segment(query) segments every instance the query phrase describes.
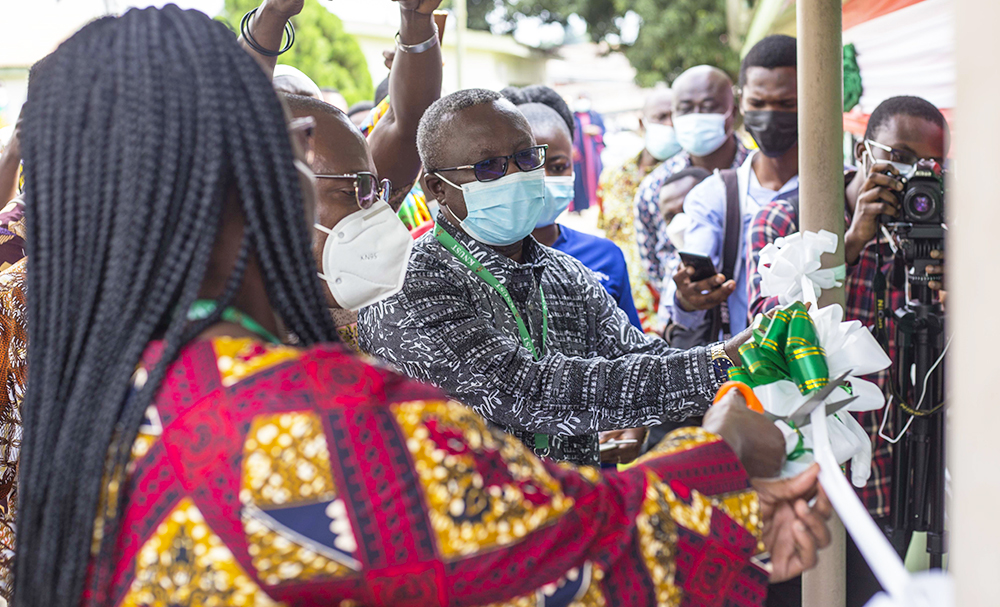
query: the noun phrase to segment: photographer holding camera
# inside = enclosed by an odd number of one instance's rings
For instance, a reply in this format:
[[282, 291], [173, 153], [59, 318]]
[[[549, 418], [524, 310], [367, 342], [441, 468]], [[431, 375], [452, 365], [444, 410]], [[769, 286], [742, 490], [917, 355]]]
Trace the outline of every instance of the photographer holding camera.
[[[847, 266], [845, 283], [847, 302], [844, 320], [858, 320], [871, 329], [877, 321], [876, 276], [880, 273], [886, 278], [885, 305], [889, 327], [884, 328], [890, 356], [897, 365], [895, 321], [892, 312], [906, 306], [905, 265], [884, 237], [880, 223], [913, 221], [914, 210], [926, 209], [927, 200], [911, 194], [907, 199], [908, 177], [914, 176], [916, 167], [944, 164], [948, 143], [948, 126], [940, 111], [924, 99], [907, 95], [884, 100], [871, 114], [864, 138], [854, 149], [861, 168], [845, 173], [845, 255]], [[751, 315], [768, 311], [778, 305], [777, 297], [760, 297], [760, 275], [757, 267], [761, 250], [768, 244], [798, 231], [799, 202], [797, 198], [777, 200], [762, 206], [751, 224], [749, 239], [751, 259], [748, 284]], [[872, 437], [873, 447], [871, 476], [865, 488], [858, 490], [862, 500], [881, 529], [888, 523], [892, 477], [892, 445], [878, 435], [884, 411], [878, 410], [853, 414]], [[848, 544], [847, 606], [864, 605], [880, 587], [850, 540]], [[931, 290], [941, 291], [942, 264], [926, 266], [925, 272], [934, 278], [926, 284]], [[887, 370], [866, 378], [875, 381], [886, 394], [890, 389], [890, 374]], [[889, 418], [885, 431], [890, 437], [896, 433]], [[929, 209], [931, 218], [941, 217], [940, 209]], [[909, 213], [903, 213], [901, 201], [908, 200]], [[931, 257], [943, 259], [942, 251], [931, 252]], [[929, 202], [940, 205], [941, 197]]]

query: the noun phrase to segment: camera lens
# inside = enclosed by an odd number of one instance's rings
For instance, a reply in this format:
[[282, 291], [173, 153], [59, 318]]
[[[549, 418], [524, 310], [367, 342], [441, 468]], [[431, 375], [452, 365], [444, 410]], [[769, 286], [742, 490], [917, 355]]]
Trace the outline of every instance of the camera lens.
[[925, 222], [933, 219], [941, 212], [939, 196], [927, 184], [914, 184], [906, 194], [903, 201], [903, 211], [908, 221]]
[[913, 198], [913, 209], [917, 215], [923, 215], [929, 212], [933, 204], [932, 200], [926, 194], [921, 194]]

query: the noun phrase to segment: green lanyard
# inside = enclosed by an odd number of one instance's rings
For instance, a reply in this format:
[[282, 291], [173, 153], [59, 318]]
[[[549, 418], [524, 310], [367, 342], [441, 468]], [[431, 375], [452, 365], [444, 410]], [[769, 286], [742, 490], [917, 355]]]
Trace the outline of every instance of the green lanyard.
[[[222, 313], [221, 318], [226, 321], [239, 325], [269, 342], [275, 344], [283, 343], [257, 322], [242, 312], [229, 305]], [[206, 319], [217, 309], [217, 302], [210, 300], [195, 300], [188, 311], [187, 319], [193, 321]]]
[[[479, 278], [493, 288], [506, 303], [517, 324], [523, 346], [531, 352], [535, 360], [542, 358], [532, 340], [523, 319], [507, 289], [463, 246], [458, 242], [438, 224], [435, 228], [435, 238], [457, 259], [468, 268]], [[541, 302], [543, 318], [542, 331], [542, 348], [546, 348], [548, 329], [548, 312], [544, 293], [539, 285], [539, 294]], [[542, 451], [549, 449], [549, 436], [545, 434], [535, 433], [535, 448]]]
[[[477, 261], [469, 251], [442, 228], [438, 224], [435, 228], [435, 237], [452, 255], [473, 272], [479, 278], [493, 288], [501, 297], [508, 307], [516, 322], [523, 346], [531, 352], [535, 360], [539, 360], [541, 355], [534, 345], [524, 321], [506, 287], [497, 280], [481, 263]], [[548, 317], [546, 299], [540, 286], [539, 289], [543, 316], [542, 335], [542, 349], [546, 346], [548, 330]]]

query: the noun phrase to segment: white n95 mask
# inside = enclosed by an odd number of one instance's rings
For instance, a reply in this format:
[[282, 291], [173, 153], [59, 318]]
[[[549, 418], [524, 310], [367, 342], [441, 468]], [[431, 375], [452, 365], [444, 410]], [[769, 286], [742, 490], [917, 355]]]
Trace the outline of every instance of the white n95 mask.
[[407, 266], [413, 245], [413, 239], [403, 223], [384, 200], [378, 200], [371, 208], [351, 213], [330, 229], [318, 223], [313, 227], [327, 234], [322, 257], [322, 272], [318, 274], [327, 284], [337, 303], [345, 309], [356, 310], [374, 304], [399, 292], [404, 282]]

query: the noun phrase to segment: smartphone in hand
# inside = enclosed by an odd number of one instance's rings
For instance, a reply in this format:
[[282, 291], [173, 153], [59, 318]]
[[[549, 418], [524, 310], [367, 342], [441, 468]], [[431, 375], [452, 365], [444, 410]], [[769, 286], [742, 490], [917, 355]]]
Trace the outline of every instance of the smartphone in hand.
[[695, 272], [690, 279], [694, 283], [711, 277], [717, 274], [718, 272], [714, 264], [709, 257], [692, 253], [682, 252], [678, 252], [683, 264], [694, 268]]

